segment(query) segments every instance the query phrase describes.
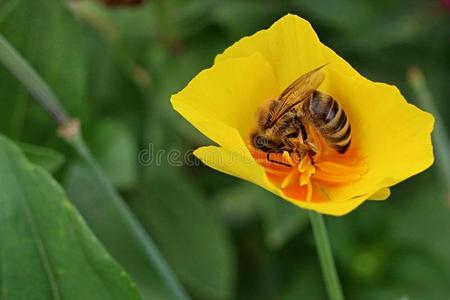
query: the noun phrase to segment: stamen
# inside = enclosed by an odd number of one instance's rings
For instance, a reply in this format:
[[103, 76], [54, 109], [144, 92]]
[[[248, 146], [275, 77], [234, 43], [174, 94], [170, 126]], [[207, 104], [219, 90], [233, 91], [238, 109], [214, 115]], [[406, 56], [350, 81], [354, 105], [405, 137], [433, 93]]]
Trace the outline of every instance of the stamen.
[[296, 165], [295, 164], [295, 163], [292, 158], [290, 154], [288, 153], [290, 152], [284, 151], [283, 152], [282, 157], [292, 166]]
[[275, 163], [267, 159], [267, 152], [251, 151], [257, 162], [263, 166], [269, 178], [277, 184], [285, 193], [291, 193], [298, 189], [298, 194], [299, 200], [308, 202], [315, 201], [331, 201], [326, 189], [333, 186], [349, 184], [360, 179], [363, 174], [367, 171], [367, 167], [361, 157], [357, 156], [354, 152], [344, 156], [335, 154], [333, 149], [326, 148], [320, 141], [316, 143], [318, 152], [314, 153], [297, 151], [290, 152], [286, 151], [275, 153], [274, 158], [279, 163]]
[[312, 175], [316, 172], [314, 165], [312, 163], [310, 156], [306, 155], [301, 159], [297, 169], [300, 174], [299, 183], [300, 187], [306, 185], [307, 188], [306, 201], [309, 202], [312, 200], [313, 187], [311, 179]]
[[306, 184], [310, 181], [311, 176], [315, 173], [315, 167], [312, 165], [311, 160], [309, 156], [304, 156], [300, 162], [298, 166], [298, 171], [300, 174], [300, 178], [299, 182], [300, 186], [302, 186]]
[[294, 178], [297, 174], [297, 172], [294, 168], [293, 170], [291, 170], [283, 180], [280, 186], [283, 189], [290, 185], [294, 180]]
[[311, 162], [308, 156], [304, 156], [300, 162], [298, 166], [298, 170], [299, 172], [303, 172], [308, 169], [311, 165]]
[[308, 181], [307, 186], [307, 195], [306, 200], [307, 202], [311, 202], [312, 198], [313, 189], [312, 184], [312, 182], [310, 181]]

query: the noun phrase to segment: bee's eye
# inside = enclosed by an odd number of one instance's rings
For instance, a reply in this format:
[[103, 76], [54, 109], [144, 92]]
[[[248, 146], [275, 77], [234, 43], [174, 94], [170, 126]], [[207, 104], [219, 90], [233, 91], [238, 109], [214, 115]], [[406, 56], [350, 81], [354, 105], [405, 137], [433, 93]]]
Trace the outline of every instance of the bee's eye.
[[259, 149], [263, 149], [263, 148], [267, 147], [268, 142], [266, 138], [264, 136], [258, 135], [256, 137], [255, 135], [253, 142], [255, 147]]

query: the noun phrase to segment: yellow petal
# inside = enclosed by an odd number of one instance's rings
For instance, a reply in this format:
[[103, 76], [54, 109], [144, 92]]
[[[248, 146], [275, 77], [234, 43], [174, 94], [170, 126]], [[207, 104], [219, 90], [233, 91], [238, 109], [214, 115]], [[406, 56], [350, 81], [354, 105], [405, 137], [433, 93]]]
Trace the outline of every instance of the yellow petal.
[[330, 49], [322, 44], [309, 22], [295, 15], [289, 14], [276, 21], [269, 29], [260, 31], [251, 36], [243, 38], [228, 48], [221, 54], [216, 57], [216, 62], [222, 62], [228, 59], [242, 57], [246, 57], [254, 53], [261, 53], [268, 62], [272, 65], [279, 84], [279, 91], [283, 90], [299, 76], [326, 63], [330, 63], [325, 69], [332, 68], [342, 70], [342, 75], [357, 75], [358, 73]]
[[251, 36], [241, 39], [216, 58], [217, 63], [238, 57], [244, 57], [254, 53], [261, 53], [271, 65], [279, 83], [278, 89], [281, 91], [300, 75], [325, 63], [329, 63], [323, 70], [326, 75], [326, 80], [319, 89], [333, 96], [343, 107], [352, 126], [352, 143], [358, 146], [368, 165], [368, 170], [359, 181], [344, 188], [331, 188], [327, 190], [333, 201], [345, 201], [359, 195], [369, 195], [378, 191], [379, 189], [393, 185], [424, 170], [433, 163], [433, 156], [430, 133], [433, 127], [433, 117], [408, 103], [394, 86], [372, 82], [364, 78], [332, 50], [321, 43], [311, 26], [306, 20], [294, 15], [286, 15], [266, 30], [262, 30]]
[[357, 147], [364, 158], [368, 171], [362, 176], [360, 180], [351, 185], [342, 188], [329, 191], [334, 199], [345, 199], [355, 195], [373, 193], [383, 187], [389, 187], [428, 168], [434, 161], [431, 137], [434, 120], [430, 114], [422, 111], [413, 105], [407, 103], [396, 87], [385, 84], [372, 82], [359, 76], [344, 76], [332, 70], [328, 74], [328, 84], [323, 90], [330, 94], [342, 104], [352, 126], [352, 144]]
[[[425, 169], [434, 162], [430, 134], [433, 127], [433, 117], [408, 103], [395, 87], [370, 81], [364, 78], [332, 50], [322, 44], [308, 22], [296, 16], [286, 15], [269, 28], [237, 42], [216, 58], [215, 65], [196, 76], [185, 89], [171, 98], [175, 109], [204, 134], [223, 147], [202, 147], [194, 153], [206, 164], [220, 171], [252, 182], [301, 207], [332, 215], [341, 215], [351, 211], [367, 199], [386, 199], [389, 195], [388, 187]], [[289, 198], [269, 181], [262, 167], [254, 161], [245, 144], [255, 123], [255, 113], [262, 102], [275, 97], [300, 75], [328, 62], [323, 70], [327, 78], [318, 89], [333, 96], [342, 106], [352, 126], [352, 147], [357, 147], [367, 166], [367, 172], [361, 175], [361, 179], [345, 186], [324, 188], [331, 201], [317, 203], [301, 201]]]
[[171, 98], [172, 105], [179, 113], [205, 135], [226, 149], [245, 152], [245, 155], [250, 155], [243, 140], [248, 138], [252, 129], [255, 125], [256, 113], [261, 104], [276, 95], [276, 80], [270, 66], [260, 54], [254, 54], [248, 57], [228, 60], [217, 64], [212, 67], [201, 72], [189, 83], [187, 87]]
[[215, 146], [208, 146], [202, 147], [194, 151], [194, 155], [200, 159], [204, 164], [223, 173], [237, 177], [253, 183], [276, 193], [276, 188], [267, 180], [265, 173], [264, 168], [260, 165], [251, 157], [250, 158], [238, 152]]
[[370, 196], [369, 199], [372, 200], [386, 200], [390, 195], [390, 189], [388, 188], [383, 188], [378, 191]]
[[324, 202], [318, 203], [301, 201], [287, 197], [267, 179], [263, 168], [252, 159], [235, 152], [227, 150], [221, 147], [211, 146], [202, 147], [194, 151], [194, 155], [200, 159], [204, 164], [214, 169], [229, 175], [234, 176], [253, 183], [260, 186], [269, 191], [285, 199], [295, 205], [302, 208], [314, 210], [321, 213], [338, 216], [346, 214], [361, 204], [367, 197], [362, 196], [344, 201], [331, 202]]

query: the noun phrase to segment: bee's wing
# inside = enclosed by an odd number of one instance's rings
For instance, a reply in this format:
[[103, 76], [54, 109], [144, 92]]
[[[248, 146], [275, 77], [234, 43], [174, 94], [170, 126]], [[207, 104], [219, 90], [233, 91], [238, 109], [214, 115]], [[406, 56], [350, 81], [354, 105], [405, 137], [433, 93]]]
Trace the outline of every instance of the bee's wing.
[[281, 102], [277, 110], [272, 113], [270, 117], [270, 121], [268, 125], [270, 127], [275, 124], [278, 119], [287, 112], [293, 107], [299, 104], [307, 99], [320, 85], [324, 81], [325, 76], [320, 70], [326, 65], [323, 65], [315, 69], [304, 74], [297, 79], [283, 91], [278, 100]]

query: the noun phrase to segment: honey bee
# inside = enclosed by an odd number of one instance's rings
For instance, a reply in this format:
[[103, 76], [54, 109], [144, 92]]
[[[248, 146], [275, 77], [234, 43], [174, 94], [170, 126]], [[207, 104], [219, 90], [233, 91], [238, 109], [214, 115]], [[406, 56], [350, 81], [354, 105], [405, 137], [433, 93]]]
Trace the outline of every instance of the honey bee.
[[331, 148], [341, 154], [347, 151], [351, 142], [351, 128], [350, 123], [341, 105], [329, 95], [317, 90], [326, 76], [320, 71], [325, 65], [323, 65], [301, 76], [285, 89], [278, 98], [261, 107], [258, 112], [257, 127], [251, 136], [253, 146], [267, 153], [267, 161], [284, 164], [270, 159], [270, 153], [286, 151], [300, 156], [309, 155], [314, 156], [318, 151], [318, 141], [313, 137], [320, 135]]

